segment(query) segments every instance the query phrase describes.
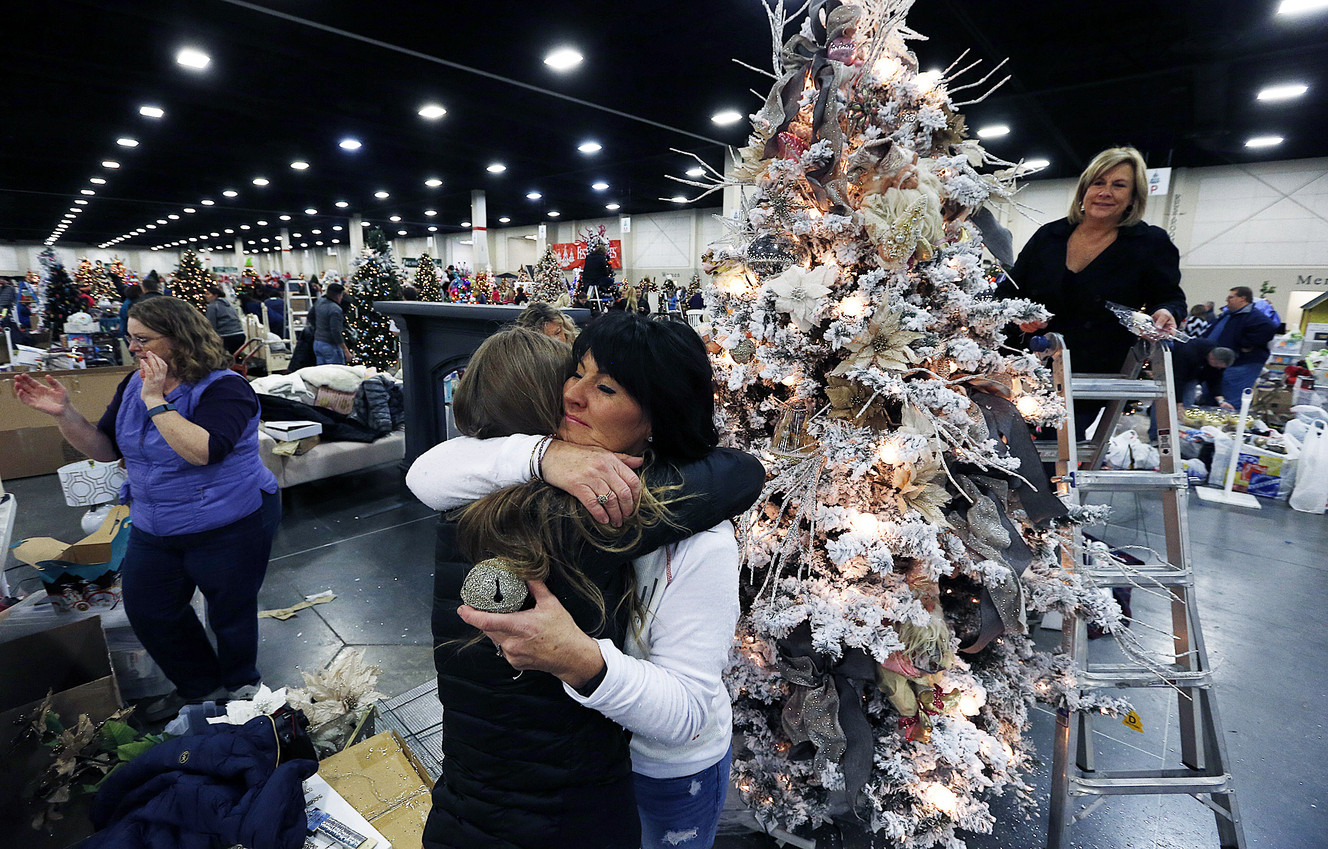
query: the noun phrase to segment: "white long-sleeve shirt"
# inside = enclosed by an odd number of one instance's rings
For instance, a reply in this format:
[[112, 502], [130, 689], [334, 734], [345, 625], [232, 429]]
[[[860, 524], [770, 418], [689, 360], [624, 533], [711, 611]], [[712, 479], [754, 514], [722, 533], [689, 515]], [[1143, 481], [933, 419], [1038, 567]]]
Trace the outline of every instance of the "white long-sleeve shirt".
[[[639, 639], [630, 631], [623, 651], [607, 640], [597, 640], [607, 668], [604, 680], [588, 698], [565, 685], [569, 697], [600, 712], [633, 732], [631, 751], [634, 772], [655, 778], [674, 778], [689, 775], [711, 766], [723, 756], [731, 743], [732, 707], [722, 677], [739, 615], [738, 586], [738, 552], [732, 524], [727, 521], [680, 542], [669, 551], [659, 549], [633, 561], [640, 601], [648, 613]], [[540, 436], [515, 436], [499, 439], [454, 438], [432, 448], [416, 460], [407, 474], [407, 485], [422, 502], [436, 510], [452, 509], [507, 486], [528, 481], [530, 454]]]

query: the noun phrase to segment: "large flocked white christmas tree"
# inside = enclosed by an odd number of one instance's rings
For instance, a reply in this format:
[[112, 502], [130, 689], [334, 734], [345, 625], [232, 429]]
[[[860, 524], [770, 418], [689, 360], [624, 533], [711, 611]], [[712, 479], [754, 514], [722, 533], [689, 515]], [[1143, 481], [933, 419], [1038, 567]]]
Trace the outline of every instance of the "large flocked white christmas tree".
[[1017, 164], [998, 161], [967, 136], [956, 98], [966, 68], [936, 76], [919, 73], [904, 19], [913, 0], [818, 1], [801, 20], [786, 21], [782, 3], [770, 5], [774, 85], [731, 172], [686, 182], [710, 191], [741, 185], [741, 210], [725, 219], [729, 235], [704, 256], [723, 432], [732, 444], [761, 454], [771, 475], [766, 492], [739, 529], [743, 553], [743, 613], [727, 678], [741, 744], [735, 747], [734, 774], [744, 799], [763, 823], [787, 829], [837, 828], [887, 847], [962, 847], [960, 831], [991, 831], [990, 796], [1008, 791], [1028, 798], [1028, 708], [1037, 691], [1064, 699], [1072, 690], [1064, 661], [1036, 654], [1026, 633], [1025, 610], [1074, 609], [1110, 627], [1120, 620], [1100, 594], [1062, 566], [1064, 527], [1091, 517], [1065, 508], [1047, 483], [1029, 436], [1028, 423], [1055, 425], [1064, 414], [1041, 361], [1003, 346], [1006, 325], [1047, 316], [1036, 303], [992, 300], [993, 283], [983, 269], [984, 240], [1009, 242], [991, 209], [1012, 201]]

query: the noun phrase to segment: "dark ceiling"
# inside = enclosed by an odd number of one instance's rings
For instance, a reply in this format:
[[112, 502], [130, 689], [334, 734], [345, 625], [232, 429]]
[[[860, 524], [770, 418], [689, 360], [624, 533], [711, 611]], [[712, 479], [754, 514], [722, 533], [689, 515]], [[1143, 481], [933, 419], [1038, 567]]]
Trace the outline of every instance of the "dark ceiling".
[[[342, 226], [349, 211], [413, 235], [462, 230], [473, 188], [487, 191], [489, 226], [534, 224], [560, 212], [564, 220], [602, 217], [615, 201], [625, 215], [678, 208], [665, 199], [687, 189], [665, 179], [695, 164], [668, 149], [685, 149], [720, 167], [725, 145], [744, 143], [747, 123], [718, 127], [709, 117], [724, 107], [753, 112], [770, 81], [730, 60], [769, 68], [771, 49], [761, 0], [589, 2], [371, 3], [336, 0], [169, 0], [62, 0], [7, 9], [0, 137], [0, 240], [41, 242], [77, 199], [89, 201], [61, 241], [96, 245], [163, 218], [169, 222], [124, 243], [141, 248], [214, 232], [292, 217], [291, 227]], [[911, 43], [923, 69], [948, 66], [965, 48], [987, 68], [1006, 57], [1012, 80], [983, 103], [964, 108], [970, 128], [1007, 123], [1010, 135], [983, 142], [997, 156], [1050, 159], [1043, 177], [1073, 177], [1095, 152], [1112, 144], [1136, 144], [1152, 166], [1197, 166], [1328, 155], [1328, 10], [1293, 16], [1275, 14], [1279, 0], [1197, 2], [918, 0], [908, 24], [929, 39]], [[1260, 103], [1254, 96], [1263, 85], [1294, 80], [1309, 86], [1307, 95], [1287, 103]], [[569, 74], [554, 73], [541, 61], [551, 47], [573, 44], [586, 60]], [[199, 73], [177, 66], [176, 51], [193, 45], [211, 55], [211, 66]], [[1245, 139], [1268, 132], [1286, 137], [1279, 147], [1249, 151]], [[432, 122], [415, 114], [428, 101], [443, 104], [447, 116]], [[161, 120], [139, 116], [144, 103], [164, 108]], [[577, 152], [586, 139], [604, 145], [596, 155]], [[337, 147], [348, 135], [364, 143], [357, 152]], [[133, 150], [116, 145], [119, 136], [140, 141]], [[495, 161], [508, 166], [500, 175], [485, 171]]]

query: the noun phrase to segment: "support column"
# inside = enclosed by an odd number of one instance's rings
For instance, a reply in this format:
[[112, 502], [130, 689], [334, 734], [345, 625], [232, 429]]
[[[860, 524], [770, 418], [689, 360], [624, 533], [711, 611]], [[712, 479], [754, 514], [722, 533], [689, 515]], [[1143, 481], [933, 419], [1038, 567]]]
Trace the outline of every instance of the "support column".
[[279, 229], [278, 245], [281, 258], [281, 268], [283, 272], [291, 272], [294, 274], [302, 274], [302, 265], [300, 271], [293, 271], [293, 262], [294, 258], [292, 254], [290, 241], [289, 228], [284, 227]]
[[234, 243], [235, 261], [235, 265], [237, 269], [237, 276], [243, 273], [245, 260], [243, 239], [239, 236], [237, 236]]
[[619, 228], [619, 237], [621, 253], [620, 259], [623, 267], [619, 276], [622, 281], [638, 282], [636, 271], [634, 267], [634, 255], [631, 225], [631, 217], [626, 215], [620, 215], [618, 220]]
[[351, 253], [350, 260], [351, 262], [363, 255], [364, 247], [364, 238], [363, 233], [362, 218], [360, 214], [356, 213], [350, 217], [348, 231], [348, 242]]
[[486, 213], [486, 199], [485, 192], [481, 190], [472, 190], [471, 195], [472, 248], [473, 268], [476, 273], [485, 270], [492, 271], [489, 250]]

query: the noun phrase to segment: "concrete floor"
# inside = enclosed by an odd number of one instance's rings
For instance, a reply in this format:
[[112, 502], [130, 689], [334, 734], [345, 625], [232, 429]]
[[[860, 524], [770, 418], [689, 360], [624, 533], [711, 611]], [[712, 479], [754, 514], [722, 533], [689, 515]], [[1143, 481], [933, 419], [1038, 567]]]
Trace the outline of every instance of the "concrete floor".
[[[1210, 656], [1219, 683], [1217, 694], [1249, 847], [1319, 849], [1328, 845], [1328, 784], [1321, 766], [1328, 758], [1322, 710], [1328, 698], [1328, 517], [1297, 514], [1281, 503], [1265, 501], [1261, 512], [1209, 505], [1191, 495], [1189, 507], [1192, 552], [1198, 576], [1198, 602]], [[286, 607], [311, 594], [331, 589], [337, 600], [302, 611], [290, 621], [261, 620], [260, 668], [271, 686], [301, 684], [300, 671], [317, 669], [348, 648], [359, 648], [384, 671], [378, 688], [391, 697], [427, 681], [433, 676], [429, 630], [434, 514], [413, 499], [394, 464], [294, 488], [286, 494], [286, 509], [260, 602], [263, 607]], [[1192, 849], [1217, 845], [1212, 814], [1192, 799], [1117, 798], [1071, 828], [1069, 845], [1086, 849]], [[1148, 692], [1133, 699], [1146, 729], [1141, 735], [1107, 719], [1098, 726], [1102, 764], [1143, 768], [1176, 759], [1176, 699], [1163, 692]], [[1041, 806], [1029, 816], [998, 798], [996, 833], [966, 838], [970, 849], [1042, 847], [1046, 839], [1046, 810], [1054, 715], [1039, 707], [1030, 735], [1045, 764], [1029, 778]], [[19, 501], [15, 540], [41, 534], [71, 541], [78, 536], [79, 510], [64, 506], [55, 476], [5, 481]], [[1145, 496], [1116, 495], [1113, 523], [1096, 534], [1113, 545], [1145, 545], [1164, 550], [1161, 502]], [[735, 811], [715, 844], [723, 849], [756, 849], [778, 845], [774, 839], [742, 829]], [[29, 592], [37, 586], [35, 575], [8, 556], [10, 584]], [[1165, 608], [1136, 592], [1136, 615]], [[1056, 646], [1060, 634], [1044, 632], [1035, 635], [1043, 646]]]

